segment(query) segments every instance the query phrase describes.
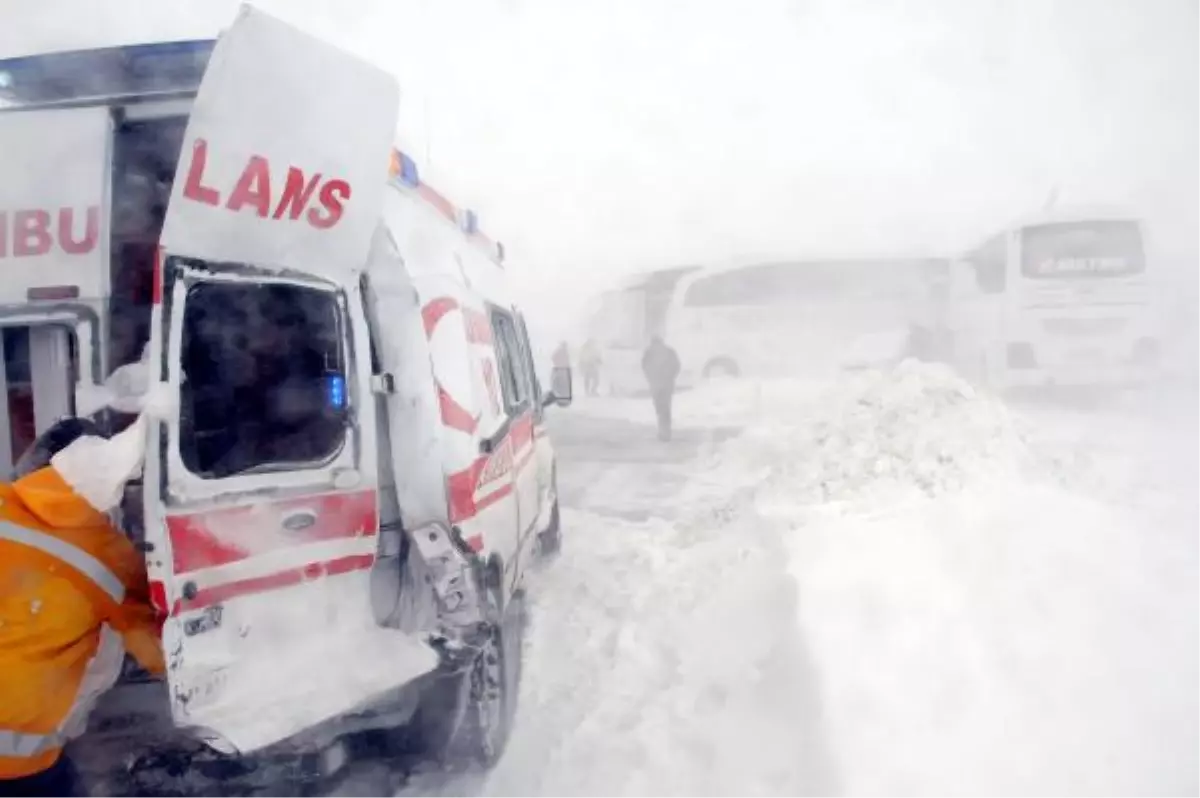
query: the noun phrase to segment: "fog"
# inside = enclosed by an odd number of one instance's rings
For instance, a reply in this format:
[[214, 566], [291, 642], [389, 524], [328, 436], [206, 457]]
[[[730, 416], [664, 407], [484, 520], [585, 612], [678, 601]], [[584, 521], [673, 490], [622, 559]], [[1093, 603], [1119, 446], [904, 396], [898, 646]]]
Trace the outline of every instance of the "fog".
[[[684, 265], [902, 260], [915, 276], [884, 291], [870, 276], [819, 290], [776, 273], [744, 308], [709, 284], [710, 305], [672, 310], [683, 356], [671, 432], [649, 397], [641, 354], [649, 324], [609, 351], [595, 392], [576, 377], [574, 407], [547, 410], [566, 539], [563, 556], [533, 580], [519, 720], [508, 752], [493, 772], [462, 778], [392, 767], [388, 789], [479, 794], [883, 793], [1194, 794], [1200, 787], [1200, 651], [1197, 411], [1200, 334], [1200, 11], [1195, 0], [574, 0], [261, 0], [256, 4], [395, 73], [402, 89], [397, 141], [437, 190], [478, 214], [483, 232], [500, 241], [544, 370], [558, 341], [569, 341], [577, 374], [582, 340], [612, 333], [626, 309], [593, 321], [598, 295], [635, 274]], [[1145, 221], [1145, 266], [1077, 290], [1066, 273], [1112, 259], [1125, 269], [1141, 254], [1046, 250], [1052, 280], [1015, 258], [1010, 305], [987, 304], [986, 288], [960, 304], [958, 323], [983, 341], [958, 360], [914, 345], [914, 324], [932, 335], [938, 308], [923, 268], [951, 263], [1022, 216], [1066, 206], [1116, 206]], [[236, 0], [42, 0], [8, 7], [0, 31], [0, 57], [127, 43], [214, 37], [236, 14]], [[1090, 331], [1119, 328], [1120, 368], [1135, 362], [1147, 337], [1137, 310], [1092, 311], [1104, 307], [1150, 307], [1163, 367], [1132, 390], [1012, 390], [995, 382], [995, 352], [1009, 374], [1033, 371], [1033, 347], [1072, 349]], [[724, 341], [736, 339], [754, 358], [731, 365]], [[636, 390], [614, 388], [623, 367]], [[990, 340], [978, 318], [1000, 319]]]
[[[1196, 4], [1184, 0], [1013, 0], [927, 0], [923, 3], [767, 0], [755, 3], [513, 0], [329, 3], [283, 0], [260, 5], [397, 73], [403, 89], [398, 141], [415, 155], [426, 177], [461, 205], [478, 209], [484, 229], [508, 245], [512, 270], [549, 328], [560, 330], [579, 312], [582, 288], [602, 285], [615, 274], [724, 257], [875, 252], [955, 253], [1056, 194], [1062, 203], [1119, 202], [1148, 218], [1158, 247], [1176, 257], [1196, 254], [1200, 124]], [[232, 18], [235, 2], [49, 0], [9, 11], [0, 34], [0, 56], [138, 41], [210, 37]]]

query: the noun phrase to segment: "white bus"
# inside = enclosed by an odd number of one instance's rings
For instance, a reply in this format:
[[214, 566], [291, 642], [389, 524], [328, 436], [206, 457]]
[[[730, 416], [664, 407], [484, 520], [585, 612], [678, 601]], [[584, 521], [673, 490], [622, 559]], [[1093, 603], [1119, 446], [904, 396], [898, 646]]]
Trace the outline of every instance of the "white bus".
[[1112, 208], [1047, 211], [1014, 223], [981, 243], [951, 266], [942, 313], [952, 359], [961, 370], [998, 389], [1057, 385], [1074, 386], [1135, 384], [1149, 377], [1157, 365], [1159, 346], [1152, 309], [1153, 292], [1147, 273], [1147, 251], [1142, 223], [1134, 216]]
[[702, 378], [722, 376], [805, 375], [875, 365], [895, 360], [906, 351], [913, 302], [920, 300], [924, 273], [937, 258], [883, 256], [872, 258], [815, 258], [791, 261], [742, 263], [693, 271], [679, 281], [667, 313], [666, 337], [677, 349], [686, 369]]

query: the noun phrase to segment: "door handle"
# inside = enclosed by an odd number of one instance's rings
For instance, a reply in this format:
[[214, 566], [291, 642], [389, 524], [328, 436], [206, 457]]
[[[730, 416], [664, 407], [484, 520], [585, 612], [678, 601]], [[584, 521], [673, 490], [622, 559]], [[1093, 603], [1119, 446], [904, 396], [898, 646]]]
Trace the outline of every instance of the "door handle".
[[295, 510], [282, 518], [281, 525], [287, 532], [299, 532], [312, 526], [316, 521], [318, 517], [317, 513], [310, 509]]

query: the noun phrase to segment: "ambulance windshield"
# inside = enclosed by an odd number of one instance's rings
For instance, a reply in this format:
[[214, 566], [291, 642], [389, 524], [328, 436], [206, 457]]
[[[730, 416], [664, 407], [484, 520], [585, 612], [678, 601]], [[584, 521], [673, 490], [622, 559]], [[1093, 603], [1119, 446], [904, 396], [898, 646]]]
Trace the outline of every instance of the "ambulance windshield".
[[204, 478], [217, 479], [248, 472], [328, 461], [340, 451], [345, 441], [346, 373], [341, 334], [342, 316], [336, 293], [293, 284], [230, 283], [201, 283], [189, 289], [183, 319], [180, 453], [188, 469]]

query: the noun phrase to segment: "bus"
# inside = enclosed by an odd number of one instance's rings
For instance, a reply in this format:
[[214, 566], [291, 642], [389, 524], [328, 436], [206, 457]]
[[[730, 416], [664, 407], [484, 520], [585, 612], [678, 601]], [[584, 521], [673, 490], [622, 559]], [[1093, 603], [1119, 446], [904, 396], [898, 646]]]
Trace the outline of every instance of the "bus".
[[693, 271], [678, 282], [667, 311], [667, 339], [676, 347], [686, 370], [702, 379], [748, 376], [804, 376], [886, 364], [902, 357], [908, 345], [913, 303], [920, 300], [924, 274], [946, 259], [886, 255], [878, 257], [842, 257], [735, 263]]
[[1141, 383], [1155, 371], [1159, 356], [1144, 227], [1141, 219], [1118, 208], [1053, 209], [1019, 220], [991, 236], [957, 259], [950, 269], [940, 313], [948, 339], [945, 345], [959, 370], [996, 389], [1061, 385], [1079, 387]]

